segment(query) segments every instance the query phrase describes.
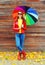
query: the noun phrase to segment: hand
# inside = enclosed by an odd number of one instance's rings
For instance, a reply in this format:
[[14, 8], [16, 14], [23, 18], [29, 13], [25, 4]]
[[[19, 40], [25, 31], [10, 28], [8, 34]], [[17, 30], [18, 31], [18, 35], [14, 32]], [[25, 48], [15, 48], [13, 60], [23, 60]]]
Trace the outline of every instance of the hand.
[[21, 27], [18, 28], [21, 29]]
[[24, 27], [23, 23], [22, 25], [22, 29]]
[[18, 28], [20, 29], [24, 27], [23, 23], [21, 27]]

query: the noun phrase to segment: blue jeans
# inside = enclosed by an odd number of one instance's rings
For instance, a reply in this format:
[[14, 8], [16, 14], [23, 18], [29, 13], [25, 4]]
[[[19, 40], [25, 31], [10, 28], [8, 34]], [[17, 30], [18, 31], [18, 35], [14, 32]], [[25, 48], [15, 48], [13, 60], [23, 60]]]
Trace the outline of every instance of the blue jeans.
[[21, 33], [22, 34], [16, 33], [15, 37], [16, 43], [16, 45], [20, 52], [21, 51], [23, 50], [24, 41], [25, 37], [25, 34]]

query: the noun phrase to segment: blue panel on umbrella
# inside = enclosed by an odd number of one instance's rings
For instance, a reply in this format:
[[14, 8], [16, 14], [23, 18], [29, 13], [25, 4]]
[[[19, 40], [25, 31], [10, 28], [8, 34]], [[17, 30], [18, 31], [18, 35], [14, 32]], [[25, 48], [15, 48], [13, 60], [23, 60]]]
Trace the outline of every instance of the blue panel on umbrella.
[[27, 11], [28, 15], [30, 13], [32, 13], [36, 15], [38, 15], [37, 11], [35, 9], [31, 8], [30, 7]]

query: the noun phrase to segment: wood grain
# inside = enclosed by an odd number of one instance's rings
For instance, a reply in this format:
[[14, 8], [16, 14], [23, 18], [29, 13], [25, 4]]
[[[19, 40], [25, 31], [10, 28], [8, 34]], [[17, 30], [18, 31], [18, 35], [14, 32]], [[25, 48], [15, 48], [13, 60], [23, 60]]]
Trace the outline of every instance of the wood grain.
[[[35, 25], [31, 26], [27, 26], [27, 29], [25, 33], [26, 33], [25, 42], [24, 47], [25, 45], [26, 50], [28, 48], [34, 51], [36, 50], [40, 50], [44, 51], [45, 49], [45, 4], [41, 2], [31, 2], [30, 4], [28, 0], [25, 1], [28, 1], [24, 3], [23, 1], [19, 1], [11, 0], [7, 1], [9, 0], [1, 0], [0, 3], [0, 48], [11, 48], [12, 49], [16, 47], [15, 36], [14, 38], [15, 34], [12, 28], [13, 26], [13, 21], [14, 21], [12, 17], [12, 13], [14, 8], [18, 5], [26, 5], [34, 8], [38, 11], [39, 15], [39, 19], [37, 23]], [[32, 1], [33, 0], [31, 0], [31, 1]], [[37, 0], [37, 1], [38, 1], [39, 0]]]

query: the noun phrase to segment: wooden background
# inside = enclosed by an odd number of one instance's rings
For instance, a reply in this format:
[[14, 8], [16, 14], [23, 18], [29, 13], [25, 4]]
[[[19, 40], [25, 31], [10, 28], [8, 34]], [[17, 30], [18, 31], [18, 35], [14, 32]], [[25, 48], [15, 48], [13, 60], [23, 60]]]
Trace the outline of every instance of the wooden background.
[[39, 19], [37, 23], [35, 25], [28, 27], [27, 28], [25, 40], [25, 44], [23, 45], [25, 45], [25, 49], [28, 49], [34, 51], [41, 51], [39, 50], [44, 51], [45, 51], [45, 2], [40, 2], [42, 1], [37, 0], [38, 2], [33, 1], [35, 2], [31, 2], [28, 0], [0, 0], [0, 50], [5, 48], [10, 50], [11, 49], [16, 49], [15, 44], [15, 40], [14, 35], [15, 35], [13, 30], [12, 29], [13, 20], [12, 15], [11, 15], [14, 8], [19, 5], [26, 5], [34, 8], [38, 11], [39, 15]]

